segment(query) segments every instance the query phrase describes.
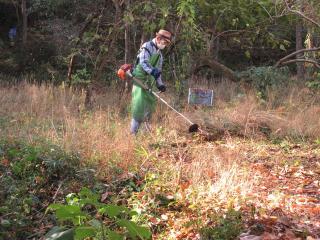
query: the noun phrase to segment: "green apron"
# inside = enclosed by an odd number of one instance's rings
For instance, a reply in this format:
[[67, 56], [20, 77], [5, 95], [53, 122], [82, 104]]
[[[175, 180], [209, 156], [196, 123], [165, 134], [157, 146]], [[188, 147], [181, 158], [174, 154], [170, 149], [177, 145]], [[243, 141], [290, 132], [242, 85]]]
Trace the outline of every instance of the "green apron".
[[[150, 119], [152, 114], [155, 110], [156, 104], [156, 97], [152, 93], [145, 90], [134, 82], [132, 93], [132, 107], [131, 105], [132, 116], [135, 120], [140, 122], [145, 121]], [[132, 75], [139, 79], [150, 89], [155, 89], [155, 85], [156, 86], [154, 77], [150, 75], [145, 72], [140, 64], [135, 68]], [[149, 64], [153, 67], [158, 67], [160, 57], [160, 53], [156, 53], [150, 57]]]

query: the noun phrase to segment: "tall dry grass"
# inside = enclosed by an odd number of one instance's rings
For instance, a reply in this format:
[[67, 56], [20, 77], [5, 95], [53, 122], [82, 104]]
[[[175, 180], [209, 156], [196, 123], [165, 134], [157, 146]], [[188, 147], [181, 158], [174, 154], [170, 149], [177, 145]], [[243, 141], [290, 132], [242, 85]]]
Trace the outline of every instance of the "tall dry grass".
[[[195, 202], [201, 199], [226, 199], [245, 196], [249, 193], [256, 180], [245, 166], [246, 156], [242, 154], [238, 139], [228, 135], [223, 145], [198, 141], [186, 133], [188, 125], [181, 118], [160, 103], [153, 121], [153, 131], [136, 137], [131, 136], [129, 132], [130, 117], [126, 111], [131, 97], [120, 97], [115, 89], [96, 97], [94, 110], [85, 111], [83, 103], [85, 96], [84, 92], [71, 90], [62, 86], [56, 87], [23, 83], [14, 87], [0, 87], [0, 133], [2, 138], [22, 138], [34, 144], [40, 139], [55, 143], [67, 151], [78, 152], [83, 160], [83, 164], [87, 164], [96, 166], [98, 176], [107, 179], [114, 179], [131, 171], [156, 172], [165, 184], [174, 189], [187, 183], [187, 187], [179, 188], [183, 193], [193, 197]], [[194, 121], [206, 126], [208, 130], [215, 128], [220, 128], [230, 132], [233, 127], [244, 136], [255, 139], [264, 137], [261, 128], [268, 128], [270, 135], [279, 136], [295, 136], [314, 139], [319, 138], [320, 130], [319, 116], [320, 112], [320, 98], [308, 90], [292, 87], [269, 93], [269, 101], [265, 102], [255, 96], [254, 91], [248, 91], [237, 84], [225, 80], [205, 87], [213, 88], [215, 92], [215, 106], [211, 108], [197, 108], [185, 105], [180, 110]], [[172, 104], [173, 99], [168, 92], [164, 97]]]
[[18, 86], [3, 88], [0, 89], [0, 116], [6, 119], [6, 123], [0, 130], [2, 137], [24, 139], [32, 143], [36, 143], [40, 139], [57, 144], [67, 151], [78, 152], [87, 164], [99, 165], [97, 174], [103, 176], [109, 176], [109, 171], [116, 168], [124, 171], [134, 167], [134, 155], [135, 139], [130, 136], [128, 129], [128, 118], [119, 118], [120, 113], [119, 108], [121, 102], [117, 101], [118, 96], [112, 92], [100, 97], [104, 99], [102, 103], [96, 102], [97, 106], [92, 112], [86, 112], [83, 105], [85, 96], [84, 92], [73, 91], [62, 86], [58, 87], [48, 86], [40, 86], [23, 83]]
[[284, 88], [274, 89], [267, 91], [267, 100], [262, 100], [253, 89], [249, 89], [245, 86], [222, 79], [220, 83], [205, 84], [204, 88], [214, 89], [215, 95], [215, 106], [209, 111], [195, 108], [191, 110], [190, 116], [197, 121], [210, 128], [216, 128], [233, 131], [234, 130], [247, 137], [265, 137], [265, 133], [273, 137], [287, 137], [305, 140], [310, 139], [312, 140], [320, 138], [320, 114], [319, 110], [320, 104], [320, 95], [317, 93], [305, 87], [300, 83], [290, 84]]

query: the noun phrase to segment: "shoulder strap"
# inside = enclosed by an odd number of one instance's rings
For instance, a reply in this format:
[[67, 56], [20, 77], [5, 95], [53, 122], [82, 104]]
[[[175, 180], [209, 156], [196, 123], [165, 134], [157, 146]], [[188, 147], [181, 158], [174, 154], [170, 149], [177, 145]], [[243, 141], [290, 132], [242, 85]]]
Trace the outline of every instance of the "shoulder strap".
[[149, 41], [152, 46], [154, 46], [158, 51], [158, 48], [156, 44], [151, 40], [152, 41]]
[[[146, 47], [141, 47], [139, 50], [138, 55], [140, 54], [140, 53], [143, 49], [147, 51], [150, 57], [151, 55], [151, 54], [150, 50]], [[136, 61], [135, 66], [139, 64], [139, 58], [137, 55], [137, 57]], [[149, 41], [151, 44], [152, 46], [153, 42], [151, 41]]]
[[[139, 51], [139, 53], [144, 49], [147, 51], [150, 56], [151, 56], [151, 54], [150, 50], [146, 47], [141, 47]], [[154, 43], [152, 41], [148, 41], [150, 42], [146, 42], [148, 43], [153, 46], [154, 46]]]

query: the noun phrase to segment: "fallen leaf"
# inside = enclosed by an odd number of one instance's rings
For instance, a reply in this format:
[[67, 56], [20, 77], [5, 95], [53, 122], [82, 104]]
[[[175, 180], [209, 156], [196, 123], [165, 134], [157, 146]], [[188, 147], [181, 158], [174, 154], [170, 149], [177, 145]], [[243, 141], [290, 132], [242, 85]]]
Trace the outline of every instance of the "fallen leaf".
[[278, 237], [271, 233], [266, 232], [264, 233], [260, 236], [261, 238], [261, 240], [277, 240], [278, 238]]
[[4, 165], [6, 167], [10, 166], [9, 165], [9, 161], [7, 159], [3, 159], [1, 162], [3, 166]]
[[310, 212], [314, 213], [312, 214], [320, 215], [320, 206], [316, 207], [314, 207], [310, 209]]
[[283, 237], [280, 239], [287, 240], [298, 240], [301, 238], [296, 238], [295, 234], [290, 230], [288, 229], [287, 228]]
[[161, 218], [163, 221], [167, 221], [168, 220], [168, 216], [164, 214], [163, 215], [162, 213]]
[[278, 222], [281, 223], [286, 226], [290, 226], [291, 224], [291, 223], [290, 219], [286, 216], [282, 216], [278, 218]]
[[242, 233], [239, 237], [240, 240], [262, 240], [261, 236], [251, 235], [243, 234]]
[[305, 239], [308, 240], [316, 240], [316, 239], [310, 236], [309, 236]]
[[154, 225], [160, 224], [158, 223], [161, 221], [158, 221], [160, 220], [154, 217], [152, 217], [148, 220]]
[[36, 176], [35, 179], [36, 184], [39, 184], [41, 182], [42, 178], [40, 176]]
[[105, 193], [101, 195], [101, 202], [104, 202], [107, 198], [107, 197], [113, 193], [110, 192], [105, 192]]

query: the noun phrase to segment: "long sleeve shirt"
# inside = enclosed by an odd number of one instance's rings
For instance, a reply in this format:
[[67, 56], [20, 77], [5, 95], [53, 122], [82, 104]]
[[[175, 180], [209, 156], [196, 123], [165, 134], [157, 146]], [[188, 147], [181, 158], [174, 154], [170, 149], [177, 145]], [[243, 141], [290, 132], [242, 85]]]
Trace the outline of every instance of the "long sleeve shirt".
[[[149, 74], [151, 74], [151, 72], [153, 68], [150, 64], [149, 61], [150, 58], [153, 54], [160, 53], [160, 57], [158, 67], [157, 67], [161, 73], [162, 69], [163, 59], [160, 49], [157, 48], [155, 38], [151, 41], [149, 41], [143, 44], [141, 47], [137, 57], [139, 59], [139, 63], [142, 67], [145, 72]], [[157, 80], [156, 78], [156, 85], [159, 86], [164, 85], [162, 81], [162, 79], [161, 74]]]

